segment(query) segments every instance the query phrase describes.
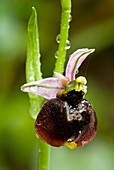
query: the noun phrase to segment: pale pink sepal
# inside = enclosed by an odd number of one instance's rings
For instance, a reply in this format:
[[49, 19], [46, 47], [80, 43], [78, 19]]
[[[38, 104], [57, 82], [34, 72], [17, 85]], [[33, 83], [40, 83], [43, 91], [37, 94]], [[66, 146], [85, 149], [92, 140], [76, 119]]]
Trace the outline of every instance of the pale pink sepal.
[[57, 93], [62, 89], [63, 89], [63, 87], [60, 80], [57, 78], [53, 78], [54, 77], [50, 78], [46, 78], [38, 81], [32, 82], [25, 84], [21, 87], [21, 89], [23, 92], [27, 92], [41, 96], [47, 99], [57, 98], [56, 97]]
[[76, 77], [76, 72], [77, 72], [79, 68], [82, 63], [91, 52], [92, 54], [95, 50], [96, 49], [91, 49], [85, 48], [83, 49], [79, 49], [73, 53], [70, 57], [66, 68], [65, 77], [69, 79], [71, 81], [76, 79], [76, 78], [75, 75]]
[[57, 72], [54, 72], [55, 77], [59, 79], [64, 87], [65, 86], [69, 83], [69, 80], [63, 75]]

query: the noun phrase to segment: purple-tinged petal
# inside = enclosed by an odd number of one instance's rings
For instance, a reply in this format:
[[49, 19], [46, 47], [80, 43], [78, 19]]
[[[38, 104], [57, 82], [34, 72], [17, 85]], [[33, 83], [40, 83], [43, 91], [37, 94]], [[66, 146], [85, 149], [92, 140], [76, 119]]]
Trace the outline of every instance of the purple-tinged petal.
[[57, 72], [54, 72], [55, 77], [59, 79], [64, 87], [65, 86], [69, 83], [69, 80], [63, 75]]
[[85, 60], [87, 56], [95, 51], [95, 49], [91, 49], [85, 48], [83, 49], [79, 49], [72, 54], [69, 59], [68, 63], [66, 67], [65, 77], [67, 78], [71, 81], [77, 79], [75, 77], [76, 73], [78, 70], [83, 61]]
[[53, 78], [54, 77], [50, 78], [46, 78], [38, 81], [32, 82], [25, 84], [21, 87], [21, 89], [23, 92], [27, 92], [41, 96], [47, 99], [57, 98], [56, 97], [57, 93], [62, 89], [63, 89], [63, 87], [60, 80], [57, 78]]

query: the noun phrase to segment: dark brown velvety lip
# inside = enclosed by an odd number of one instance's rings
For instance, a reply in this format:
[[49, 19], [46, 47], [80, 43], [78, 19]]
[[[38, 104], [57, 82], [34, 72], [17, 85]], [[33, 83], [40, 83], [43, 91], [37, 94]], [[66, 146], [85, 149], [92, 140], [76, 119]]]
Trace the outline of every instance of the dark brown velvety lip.
[[78, 146], [82, 146], [86, 144], [93, 139], [96, 133], [97, 122], [96, 115], [92, 108], [92, 106], [88, 100], [83, 99], [83, 93], [81, 92], [77, 92], [73, 90], [73, 91], [70, 92], [57, 98], [49, 100], [44, 104], [40, 112], [37, 117], [35, 124], [35, 128], [36, 132], [41, 139], [51, 145], [54, 146], [58, 147], [64, 145], [65, 142], [75, 142]]

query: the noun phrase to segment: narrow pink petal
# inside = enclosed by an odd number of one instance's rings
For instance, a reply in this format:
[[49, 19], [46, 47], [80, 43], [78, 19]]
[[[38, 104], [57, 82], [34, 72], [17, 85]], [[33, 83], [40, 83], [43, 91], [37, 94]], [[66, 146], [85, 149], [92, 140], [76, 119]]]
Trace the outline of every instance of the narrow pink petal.
[[54, 72], [55, 77], [59, 79], [64, 87], [65, 86], [69, 83], [69, 80], [63, 75], [57, 72]]
[[95, 49], [91, 49], [86, 48], [82, 49], [79, 49], [73, 53], [70, 57], [66, 68], [65, 77], [67, 78], [71, 81], [77, 79], [75, 77], [76, 73], [78, 70], [83, 61], [85, 60], [87, 56], [95, 51]]
[[38, 81], [32, 82], [25, 84], [21, 87], [21, 89], [23, 92], [27, 92], [41, 96], [47, 99], [49, 99], [56, 98], [56, 94], [62, 89], [63, 89], [63, 87], [60, 80], [57, 78], [53, 78], [54, 77], [50, 78], [46, 78]]

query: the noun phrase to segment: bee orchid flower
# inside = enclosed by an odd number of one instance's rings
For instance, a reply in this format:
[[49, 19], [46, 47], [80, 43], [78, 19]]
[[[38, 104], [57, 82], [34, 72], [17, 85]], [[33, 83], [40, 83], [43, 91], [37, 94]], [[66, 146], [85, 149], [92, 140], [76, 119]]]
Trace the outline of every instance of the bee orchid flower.
[[96, 134], [96, 130], [97, 122], [96, 115], [93, 109], [91, 104], [88, 100], [84, 99], [84, 97], [87, 91], [87, 85], [86, 87], [87, 82], [86, 78], [82, 76], [76, 77], [77, 72], [82, 63], [86, 58], [90, 54], [94, 52], [94, 49], [83, 48], [85, 49], [80, 49], [74, 52], [70, 57], [67, 64], [65, 72], [65, 76], [59, 73], [55, 72], [55, 77], [51, 77], [36, 81], [25, 84], [21, 87], [21, 91], [32, 93], [43, 97], [47, 99], [47, 100], [42, 107], [36, 119], [35, 124], [35, 128], [36, 132], [41, 139], [51, 145], [58, 147], [63, 145], [68, 147], [72, 149], [78, 146], [82, 146], [86, 144], [93, 139]]

